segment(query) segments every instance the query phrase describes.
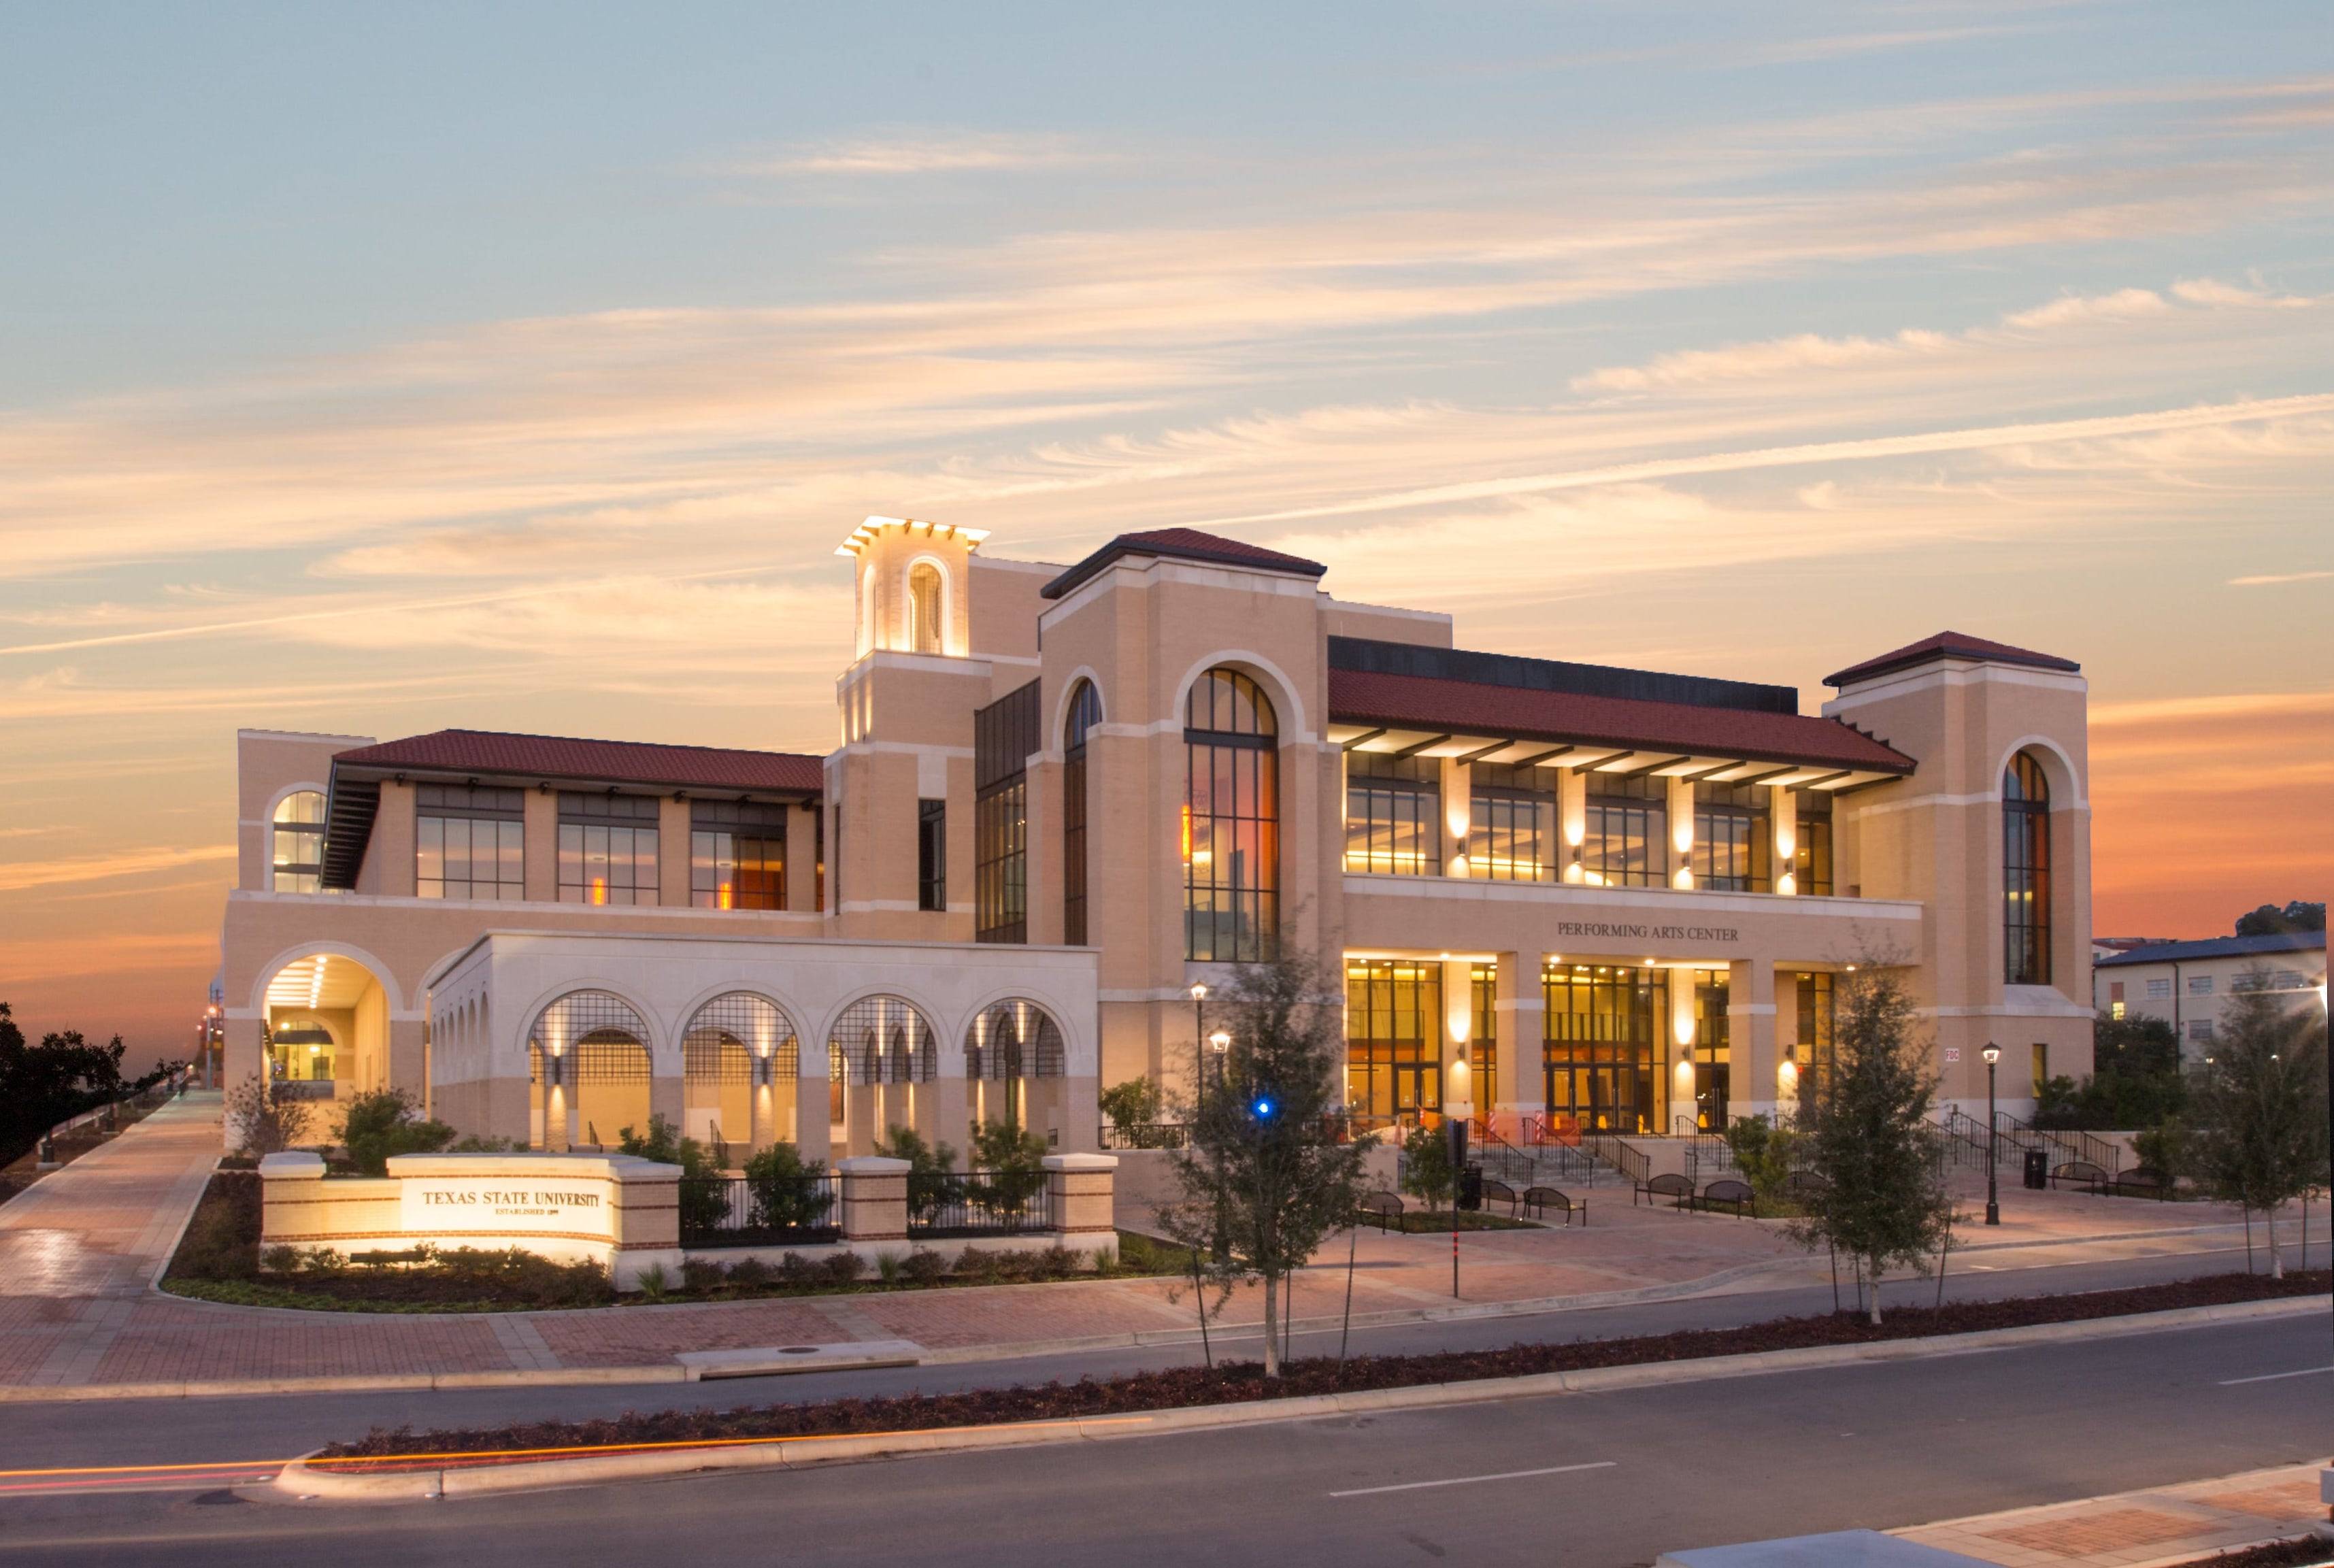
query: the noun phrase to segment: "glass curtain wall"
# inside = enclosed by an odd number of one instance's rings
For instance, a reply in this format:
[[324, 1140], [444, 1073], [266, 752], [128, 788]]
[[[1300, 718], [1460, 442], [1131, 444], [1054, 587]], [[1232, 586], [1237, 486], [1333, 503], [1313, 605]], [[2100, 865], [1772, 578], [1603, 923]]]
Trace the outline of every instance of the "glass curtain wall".
[[697, 909], [778, 910], [786, 908], [786, 806], [751, 802], [692, 801], [691, 805], [691, 903]]
[[1434, 759], [1350, 752], [1346, 754], [1345, 871], [1400, 875], [1440, 874], [1441, 761]]
[[1442, 965], [1437, 960], [1352, 959], [1346, 964], [1347, 1103], [1361, 1127], [1382, 1127], [1396, 1121], [1414, 1125], [1423, 1117], [1440, 1117], [1442, 1061]]
[[1828, 1089], [1832, 1072], [1835, 1018], [1835, 976], [1828, 972], [1807, 972], [1797, 976], [1796, 998], [1798, 1026], [1793, 1059], [1799, 1067], [1800, 1104], [1805, 1105]]
[[1088, 817], [1087, 742], [1090, 732], [1102, 721], [1102, 710], [1098, 692], [1091, 682], [1081, 680], [1072, 695], [1065, 734], [1063, 833], [1064, 942], [1068, 945], [1084, 945], [1088, 939], [1088, 874], [1087, 822]]
[[1477, 963], [1471, 967], [1471, 1008], [1472, 1022], [1469, 1057], [1471, 1095], [1479, 1116], [1488, 1118], [1497, 1102], [1499, 1042], [1497, 1002], [1497, 963]]
[[1693, 1052], [1695, 1103], [1692, 1111], [1693, 1126], [1695, 1130], [1716, 1131], [1727, 1125], [1731, 1075], [1730, 971], [1723, 969], [1696, 969], [1690, 973], [1694, 990], [1694, 1038]]
[[1471, 810], [1467, 852], [1470, 875], [1490, 880], [1539, 880], [1548, 879], [1553, 861], [1558, 802], [1552, 774], [1544, 769], [1479, 763], [1471, 765]]
[[1011, 944], [1027, 942], [1027, 759], [1040, 748], [1039, 685], [1035, 679], [975, 713], [975, 935], [978, 941]]
[[1796, 890], [1802, 895], [1830, 896], [1835, 891], [1833, 867], [1833, 796], [1829, 792], [1803, 790], [1795, 794], [1797, 820], [1794, 867]]
[[1250, 677], [1219, 667], [1196, 680], [1187, 700], [1185, 721], [1187, 773], [1181, 848], [1186, 876], [1186, 957], [1193, 961], [1268, 962], [1278, 955], [1278, 860], [1277, 719], [1269, 701]]
[[2051, 855], [2049, 786], [2040, 766], [2030, 754], [2021, 752], [2005, 771], [2002, 786], [2004, 976], [2006, 985], [2048, 985], [2051, 983], [2050, 928]]
[[1630, 777], [1591, 771], [1586, 776], [1585, 836], [1582, 855], [1585, 880], [1590, 885], [1649, 887], [1667, 885], [1668, 874], [1667, 780], [1650, 776]]
[[1662, 1128], [1664, 1065], [1669, 1014], [1669, 979], [1666, 971], [1615, 966], [1551, 963], [1543, 972], [1545, 1099], [1552, 1125], [1580, 1131], [1656, 1131]]
[[516, 899], [524, 898], [523, 792], [516, 789], [424, 784], [416, 788], [416, 873], [418, 896], [427, 899]]
[[600, 905], [656, 905], [659, 900], [658, 854], [659, 801], [653, 797], [564, 791], [559, 797], [559, 900]]
[[1695, 822], [1692, 866], [1697, 888], [1720, 891], [1767, 891], [1771, 890], [1772, 831], [1770, 790], [1758, 784], [1701, 782], [1693, 784]]

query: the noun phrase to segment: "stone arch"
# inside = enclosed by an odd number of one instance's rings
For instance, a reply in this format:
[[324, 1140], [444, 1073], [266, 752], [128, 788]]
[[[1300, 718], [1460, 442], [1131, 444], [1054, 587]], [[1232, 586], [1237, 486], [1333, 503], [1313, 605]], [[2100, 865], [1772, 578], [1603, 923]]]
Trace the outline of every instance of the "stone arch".
[[583, 1143], [613, 1148], [626, 1126], [645, 1131], [650, 1121], [653, 1037], [642, 1011], [613, 990], [575, 986], [565, 989], [535, 1010], [526, 1036], [531, 1099], [536, 1103], [538, 1143], [554, 1148]]
[[391, 1028], [403, 1011], [401, 994], [389, 967], [370, 953], [351, 944], [326, 941], [303, 944], [283, 951], [259, 967], [249, 1001], [259, 1022], [259, 1057], [252, 1065], [272, 1081], [303, 1082], [312, 1098], [332, 1098], [391, 1082]]
[[[919, 552], [907, 562], [902, 571], [901, 648], [906, 651], [944, 656], [950, 652], [957, 619], [958, 594], [955, 576], [948, 563], [934, 553]], [[921, 573], [929, 571], [934, 590], [929, 606], [919, 591]], [[924, 617], [930, 616], [930, 646], [926, 646]]]
[[774, 999], [753, 990], [730, 989], [703, 1000], [690, 1012], [680, 1036], [683, 1070], [683, 1130], [691, 1136], [730, 1143], [765, 1141], [764, 1131], [774, 1127], [793, 1128], [800, 1053], [797, 1032], [788, 1012]]
[[1191, 687], [1213, 669], [1230, 669], [1246, 675], [1264, 688], [1275, 708], [1280, 723], [1279, 741], [1283, 746], [1305, 740], [1311, 733], [1302, 697], [1295, 681], [1277, 663], [1253, 651], [1226, 649], [1204, 656], [1188, 667], [1177, 684], [1168, 718], [1174, 724], [1181, 725]]

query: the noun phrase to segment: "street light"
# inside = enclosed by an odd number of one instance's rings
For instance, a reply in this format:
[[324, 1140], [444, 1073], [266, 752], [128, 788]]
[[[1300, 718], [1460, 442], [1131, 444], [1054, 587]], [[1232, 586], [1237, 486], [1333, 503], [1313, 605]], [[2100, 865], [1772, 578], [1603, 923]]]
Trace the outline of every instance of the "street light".
[[1205, 1063], [1201, 1045], [1204, 1037], [1204, 1002], [1209, 993], [1209, 987], [1204, 981], [1194, 981], [1188, 989], [1194, 1005], [1194, 1041], [1195, 1111], [1204, 1108], [1205, 1082]]
[[1208, 1043], [1214, 1054], [1215, 1079], [1220, 1085], [1224, 1082], [1224, 1057], [1231, 1042], [1231, 1035], [1220, 1027], [1209, 1036]]
[[1995, 1110], [1995, 1087], [1997, 1064], [2001, 1055], [2000, 1048], [1990, 1041], [1982, 1053], [1988, 1070], [1989, 1139], [1988, 1194], [1984, 1224], [1991, 1226], [2000, 1226], [1997, 1182], [1998, 1173], [1998, 1127]]

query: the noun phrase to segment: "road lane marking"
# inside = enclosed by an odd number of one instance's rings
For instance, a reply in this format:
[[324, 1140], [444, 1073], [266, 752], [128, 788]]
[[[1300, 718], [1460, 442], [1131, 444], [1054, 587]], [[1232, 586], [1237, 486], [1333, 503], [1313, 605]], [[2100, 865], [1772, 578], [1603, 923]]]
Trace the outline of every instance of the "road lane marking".
[[2219, 1386], [2227, 1387], [2334, 1372], [2334, 1364], [2268, 1374], [2264, 1374], [2221, 1380]]
[[1333, 1492], [1327, 1495], [1333, 1498], [1339, 1498], [1562, 1474], [1616, 1467], [1617, 1461], [1599, 1461], [1520, 1471], [1416, 1482]]

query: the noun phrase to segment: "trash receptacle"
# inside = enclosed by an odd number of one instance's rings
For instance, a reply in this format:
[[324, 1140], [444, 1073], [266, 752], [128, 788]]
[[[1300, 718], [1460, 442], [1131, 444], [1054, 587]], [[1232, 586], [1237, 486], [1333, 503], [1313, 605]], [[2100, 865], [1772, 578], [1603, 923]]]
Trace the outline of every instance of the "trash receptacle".
[[2023, 1168], [2023, 1185], [2030, 1189], [2041, 1190], [2048, 1187], [2049, 1173], [2048, 1152], [2041, 1150], [2030, 1150], [2024, 1152]]
[[1458, 1206], [1464, 1210], [1480, 1211], [1482, 1206], [1484, 1177], [1480, 1165], [1471, 1165], [1463, 1169], [1459, 1181]]

